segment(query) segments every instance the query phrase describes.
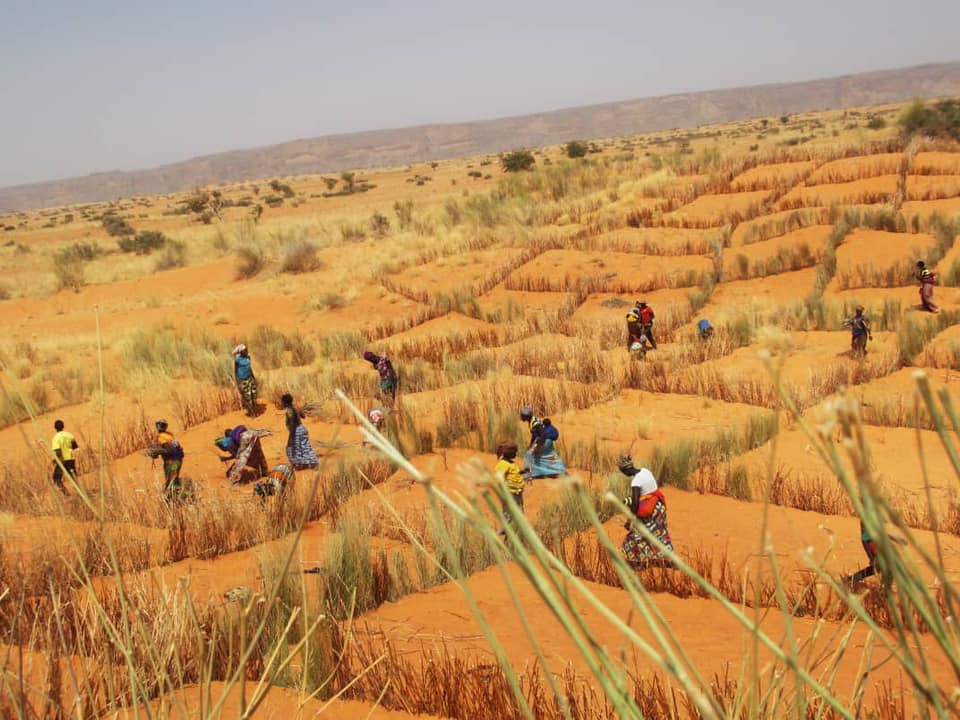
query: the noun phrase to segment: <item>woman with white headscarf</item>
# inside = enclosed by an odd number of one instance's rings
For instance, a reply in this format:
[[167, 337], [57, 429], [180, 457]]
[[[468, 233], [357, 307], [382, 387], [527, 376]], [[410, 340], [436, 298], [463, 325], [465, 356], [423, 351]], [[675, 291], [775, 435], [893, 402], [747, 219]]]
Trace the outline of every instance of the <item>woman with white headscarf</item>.
[[234, 373], [243, 408], [249, 417], [255, 417], [257, 413], [257, 396], [258, 384], [253, 372], [247, 346], [243, 342], [234, 348], [232, 352], [234, 359]]
[[653, 564], [670, 565], [669, 559], [663, 549], [654, 545], [635, 528], [635, 524], [641, 524], [665, 547], [666, 551], [674, 551], [667, 524], [667, 514], [665, 498], [659, 489], [653, 473], [647, 468], [636, 469], [630, 455], [622, 455], [618, 462], [618, 467], [623, 474], [631, 479], [631, 493], [627, 501], [631, 516], [624, 527], [629, 531], [622, 544], [622, 551], [627, 562], [635, 568], [640, 568]]

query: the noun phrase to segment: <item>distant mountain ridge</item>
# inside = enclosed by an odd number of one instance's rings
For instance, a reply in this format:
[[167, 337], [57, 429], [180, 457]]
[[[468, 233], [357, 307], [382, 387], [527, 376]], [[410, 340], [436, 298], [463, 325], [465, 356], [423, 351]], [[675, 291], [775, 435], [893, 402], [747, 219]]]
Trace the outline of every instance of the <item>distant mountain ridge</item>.
[[399, 165], [558, 143], [577, 138], [590, 139], [745, 119], [754, 117], [904, 101], [918, 96], [929, 97], [960, 94], [960, 61], [856, 74], [816, 80], [695, 92], [584, 106], [484, 121], [430, 125], [323, 136], [250, 149], [244, 149], [203, 156], [150, 169], [104, 172], [82, 177], [0, 188], [0, 210], [15, 210], [108, 200], [126, 196], [167, 193], [220, 182]]

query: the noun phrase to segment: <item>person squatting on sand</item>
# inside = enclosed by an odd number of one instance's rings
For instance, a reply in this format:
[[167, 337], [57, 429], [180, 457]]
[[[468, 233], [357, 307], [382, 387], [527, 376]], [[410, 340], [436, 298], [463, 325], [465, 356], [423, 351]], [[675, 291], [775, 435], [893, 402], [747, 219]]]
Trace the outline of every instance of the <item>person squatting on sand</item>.
[[706, 340], [712, 337], [714, 333], [714, 328], [707, 319], [700, 319], [697, 325], [698, 336], [700, 340]]
[[220, 451], [227, 453], [226, 457], [221, 456], [221, 462], [227, 462], [234, 461], [227, 471], [227, 478], [231, 484], [240, 484], [243, 480], [243, 470], [248, 467], [254, 470], [258, 479], [266, 475], [269, 467], [262, 448], [261, 439], [271, 434], [269, 430], [261, 430], [249, 429], [242, 425], [225, 429], [223, 436], [213, 442]]
[[380, 395], [383, 402], [392, 407], [395, 400], [398, 387], [398, 375], [390, 360], [386, 355], [382, 356], [377, 355], [371, 351], [364, 351], [363, 358], [372, 364], [377, 371], [380, 378], [379, 383]]
[[309, 434], [302, 422], [305, 413], [294, 405], [293, 397], [288, 393], [282, 396], [281, 401], [285, 416], [285, 422], [288, 432], [288, 438], [286, 448], [286, 454], [291, 465], [297, 470], [315, 467], [319, 463], [318, 458], [310, 443]]
[[168, 424], [166, 420], [160, 419], [155, 422], [157, 433], [156, 442], [145, 451], [148, 456], [155, 459], [158, 457], [162, 458], [164, 478], [164, 493], [168, 496], [179, 492], [182, 488], [180, 474], [184, 457], [184, 451], [180, 443], [168, 429]]
[[252, 368], [247, 346], [242, 343], [233, 348], [235, 378], [240, 395], [242, 405], [248, 417], [254, 417], [257, 412], [257, 394], [258, 386]]
[[939, 308], [935, 303], [933, 299], [934, 287], [936, 285], [937, 279], [934, 272], [926, 268], [924, 261], [917, 261], [917, 279], [920, 284], [919, 294], [923, 309], [933, 313], [939, 312]]
[[[523, 495], [525, 484], [524, 476], [529, 473], [529, 468], [521, 470], [515, 461], [518, 450], [516, 443], [503, 442], [498, 445], [497, 453], [498, 461], [494, 469], [495, 474], [499, 480], [503, 482], [509, 494], [509, 498], [502, 501], [503, 516], [505, 525], [513, 524], [513, 513], [518, 512], [523, 515], [524, 509]], [[505, 528], [499, 531], [500, 536], [506, 536]]]
[[256, 482], [253, 487], [254, 493], [260, 498], [261, 502], [265, 502], [266, 498], [272, 496], [282, 497], [295, 478], [293, 469], [288, 464], [278, 464], [271, 469], [266, 477]]
[[843, 326], [851, 328], [851, 355], [854, 357], [864, 357], [867, 352], [867, 339], [872, 340], [872, 333], [868, 319], [864, 314], [864, 306], [858, 305], [855, 309], [855, 313], [852, 317], [844, 319]]
[[530, 471], [530, 479], [561, 476], [566, 474], [566, 467], [555, 448], [555, 442], [559, 437], [559, 432], [549, 418], [541, 419], [534, 415], [532, 406], [527, 405], [522, 408], [519, 413], [521, 419], [528, 424], [531, 437], [529, 446], [525, 454], [524, 463], [526, 469]]
[[641, 533], [634, 528], [634, 523], [640, 523], [672, 553], [673, 547], [667, 524], [667, 511], [665, 499], [651, 471], [646, 468], [637, 469], [629, 455], [621, 455], [618, 461], [618, 467], [623, 474], [631, 479], [631, 495], [624, 500], [629, 505], [630, 517], [624, 526], [628, 532], [622, 544], [622, 552], [627, 562], [634, 568], [641, 568], [653, 565], [671, 566], [668, 556], [659, 548], [650, 543]]
[[52, 450], [55, 457], [53, 465], [53, 481], [63, 494], [68, 494], [63, 481], [65, 471], [75, 482], [76, 478], [76, 466], [73, 452], [79, 448], [73, 434], [65, 430], [64, 421], [57, 419], [54, 424], [55, 434], [52, 439]]

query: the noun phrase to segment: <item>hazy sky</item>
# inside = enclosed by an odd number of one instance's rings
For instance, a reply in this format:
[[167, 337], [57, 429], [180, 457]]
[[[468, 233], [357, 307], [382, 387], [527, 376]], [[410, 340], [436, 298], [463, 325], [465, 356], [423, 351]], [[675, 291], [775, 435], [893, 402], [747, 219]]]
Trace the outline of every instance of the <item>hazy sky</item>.
[[718, 0], [598, 0], [574, 2], [563, 0], [434, 0], [277, 2], [149, 0], [0, 0], [0, 186], [110, 170], [153, 166], [203, 154], [330, 133], [496, 117], [606, 101], [721, 87], [816, 78], [853, 72], [959, 59], [960, 2], [956, 0], [803, 0], [739, 0], [737, 9]]

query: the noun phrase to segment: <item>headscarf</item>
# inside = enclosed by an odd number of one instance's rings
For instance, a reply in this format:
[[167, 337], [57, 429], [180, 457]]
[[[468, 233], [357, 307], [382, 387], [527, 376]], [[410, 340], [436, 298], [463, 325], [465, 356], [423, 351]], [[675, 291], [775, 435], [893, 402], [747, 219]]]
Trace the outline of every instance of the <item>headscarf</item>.
[[240, 355], [247, 350], [247, 346], [243, 343], [239, 343], [232, 351], [233, 356], [236, 357]]
[[529, 405], [526, 405], [521, 408], [519, 412], [521, 419], [527, 420], [533, 418], [533, 407]]

